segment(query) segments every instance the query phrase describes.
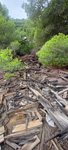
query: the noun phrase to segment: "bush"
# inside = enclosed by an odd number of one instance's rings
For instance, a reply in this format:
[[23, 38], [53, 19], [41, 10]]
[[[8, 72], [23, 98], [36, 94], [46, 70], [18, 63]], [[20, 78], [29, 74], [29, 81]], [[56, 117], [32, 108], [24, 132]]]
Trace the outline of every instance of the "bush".
[[12, 49], [13, 56], [16, 56], [17, 53], [20, 49], [20, 43], [17, 41], [13, 41], [12, 43], [11, 41], [10, 47], [9, 45], [10, 49]]
[[6, 80], [11, 77], [14, 77], [16, 75], [13, 73], [6, 73], [5, 76], [5, 80]]
[[18, 41], [11, 42], [10, 46], [9, 47], [11, 50], [12, 48], [12, 53], [15, 58], [16, 54], [21, 56], [25, 54], [29, 54], [33, 48], [34, 47], [34, 43], [32, 42], [30, 42], [22, 40], [23, 41], [18, 42]]
[[41, 51], [39, 51], [35, 54], [39, 57], [39, 61], [45, 66], [53, 65], [60, 66], [67, 66], [68, 64], [68, 35], [65, 36], [64, 34], [60, 33], [58, 34], [60, 35], [55, 35], [52, 39], [46, 42], [40, 50]]
[[[7, 48], [8, 49], [1, 49], [0, 54], [0, 69], [1, 73], [4, 69], [4, 71], [9, 71], [10, 73], [15, 73], [13, 72], [19, 70], [23, 69], [23, 67], [21, 63], [21, 60], [16, 59], [18, 58], [14, 59], [13, 58], [12, 51]], [[12, 74], [12, 75], [13, 75], [14, 74]]]
[[25, 54], [29, 54], [33, 48], [34, 47], [34, 43], [26, 41], [21, 41], [20, 44], [20, 48], [17, 52], [16, 50], [16, 53], [21, 56]]

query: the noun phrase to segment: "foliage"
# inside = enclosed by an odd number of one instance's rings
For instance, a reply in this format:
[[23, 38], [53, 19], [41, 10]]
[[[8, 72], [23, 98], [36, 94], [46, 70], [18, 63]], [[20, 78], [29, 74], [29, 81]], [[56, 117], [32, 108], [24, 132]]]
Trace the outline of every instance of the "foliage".
[[44, 40], [44, 31], [37, 27], [36, 27], [34, 35], [34, 39], [37, 47], [40, 46], [42, 46], [43, 45], [45, 41]]
[[20, 42], [20, 47], [19, 51], [16, 51], [19, 56], [20, 54], [20, 56], [25, 54], [29, 54], [34, 46], [34, 43], [26, 41], [25, 42], [24, 40]]
[[20, 43], [16, 40], [12, 42], [11, 41], [10, 48], [11, 49], [14, 51], [15, 50], [19, 50], [20, 48]]
[[13, 60], [12, 51], [7, 48], [8, 49], [1, 49], [0, 54], [0, 71], [4, 71], [2, 70], [13, 72], [17, 70], [19, 70], [23, 69], [23, 67], [21, 63], [21, 60], [16, 59], [18, 58], [14, 59]]
[[35, 29], [35, 25], [33, 21], [30, 19], [26, 19], [28, 20], [16, 20], [14, 21], [16, 26], [16, 30], [15, 31], [16, 35], [16, 39], [19, 41], [22, 41], [25, 36], [26, 36], [29, 41], [32, 41], [34, 36]]
[[5, 80], [6, 80], [11, 77], [14, 77], [16, 75], [13, 73], [6, 73], [5, 76]]
[[25, 26], [26, 20], [25, 19], [19, 20], [21, 19], [16, 19], [14, 20], [15, 26], [15, 28], [16, 40], [20, 41], [23, 40], [24, 36], [26, 36]]
[[36, 1], [31, 0], [27, 0], [28, 2], [27, 4], [23, 4], [23, 7], [28, 15], [29, 18], [33, 21], [36, 28], [35, 27], [34, 38], [35, 41], [38, 46], [42, 45], [47, 41], [53, 37], [51, 36], [57, 35], [55, 34], [61, 33], [68, 34], [68, 0], [34, 0]]
[[12, 48], [12, 53], [15, 58], [16, 54], [21, 56], [25, 54], [30, 53], [34, 46], [34, 43], [32, 42], [21, 40], [23, 41], [18, 42], [18, 41], [11, 42], [10, 46], [9, 47], [11, 50]]
[[39, 58], [39, 60], [42, 64], [46, 66], [53, 65], [60, 66], [64, 66], [68, 65], [68, 35], [65, 36], [64, 34], [60, 33], [58, 34], [60, 35], [55, 35], [52, 39], [46, 42], [41, 49], [41, 50], [36, 53]]
[[25, 54], [30, 53], [33, 47], [34, 47], [34, 43], [32, 42], [21, 40], [23, 41], [18, 42], [18, 41], [11, 42], [10, 47], [9, 45], [10, 50], [11, 48], [12, 50], [13, 55], [15, 58], [16, 54], [21, 56]]
[[41, 14], [41, 10], [42, 12], [48, 3], [48, 0], [33, 0], [35, 1], [31, 0], [27, 0], [28, 3], [23, 3], [22, 8], [25, 9], [26, 14], [27, 12], [27, 16], [28, 16], [33, 20], [34, 18], [34, 20], [40, 16]]
[[2, 48], [6, 48], [10, 43], [11, 42], [16, 39], [15, 29], [15, 25], [13, 21], [11, 20], [6, 21], [6, 20], [4, 16], [1, 15], [3, 14], [0, 14], [0, 50]]
[[30, 19], [26, 20], [26, 21], [23, 27], [23, 31], [24, 31], [27, 38], [28, 38], [31, 42], [34, 36], [35, 29], [35, 25], [33, 21]]
[[15, 55], [19, 52], [20, 48], [20, 44], [17, 40], [12, 42], [11, 41], [9, 48], [12, 49], [13, 56], [17, 56]]
[[3, 6], [0, 2], [0, 13], [7, 19], [9, 19], [8, 12], [8, 10], [4, 4]]
[[68, 34], [68, 1], [66, 0], [51, 0], [48, 5], [44, 10], [42, 13], [41, 18], [41, 24], [42, 22], [41, 26], [44, 30], [45, 34], [45, 37], [48, 41], [48, 38], [52, 38], [50, 37], [56, 34], [61, 33], [61, 32], [65, 34]]

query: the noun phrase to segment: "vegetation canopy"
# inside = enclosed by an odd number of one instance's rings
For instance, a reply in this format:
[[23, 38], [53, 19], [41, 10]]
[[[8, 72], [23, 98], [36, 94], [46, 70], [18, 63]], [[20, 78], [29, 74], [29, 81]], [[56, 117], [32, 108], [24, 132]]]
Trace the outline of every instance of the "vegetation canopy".
[[50, 39], [52, 40], [47, 41], [40, 50], [41, 51], [39, 51], [36, 53], [39, 58], [39, 61], [45, 66], [53, 65], [60, 66], [67, 66], [68, 64], [68, 35], [65, 36], [64, 34], [60, 33], [58, 34], [60, 35], [56, 35], [52, 38]]

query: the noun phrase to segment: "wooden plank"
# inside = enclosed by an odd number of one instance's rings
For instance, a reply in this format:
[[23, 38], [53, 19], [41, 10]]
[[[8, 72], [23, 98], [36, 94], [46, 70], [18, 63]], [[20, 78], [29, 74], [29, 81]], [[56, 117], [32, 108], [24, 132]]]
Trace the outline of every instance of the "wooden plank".
[[60, 94], [61, 94], [67, 91], [68, 91], [68, 88], [67, 88], [59, 92], [57, 93]]
[[65, 91], [63, 95], [63, 98], [66, 99], [67, 97], [67, 91]]
[[33, 117], [35, 117], [35, 111], [31, 111], [32, 118]]
[[[42, 126], [42, 122], [40, 122], [39, 118], [38, 120], [32, 121], [28, 123], [28, 125], [27, 129], [37, 128], [38, 127]], [[12, 129], [12, 133], [17, 132], [19, 132], [23, 130], [26, 130], [25, 124], [22, 124], [15, 126], [13, 130]]]
[[4, 126], [1, 126], [0, 129], [0, 135], [4, 133], [5, 133], [5, 129]]
[[[59, 116], [58, 111], [56, 112], [51, 110], [49, 106], [49, 104], [48, 106], [42, 98], [38, 98], [38, 100], [42, 105], [48, 113], [49, 114], [51, 118], [60, 130], [63, 130], [64, 128], [64, 126], [61, 126], [64, 124], [61, 124], [62, 121], [64, 122], [66, 128], [68, 120], [68, 119], [63, 113], [61, 114], [65, 116], [62, 116], [60, 114], [61, 118], [59, 118], [58, 114]], [[65, 122], [64, 120], [65, 118]], [[59, 121], [61, 120], [61, 122]], [[56, 114], [55, 115], [55, 113], [56, 113]], [[62, 120], [61, 119], [62, 118]]]
[[30, 104], [18, 109], [11, 111], [7, 112], [7, 115], [10, 116], [14, 115], [16, 113], [30, 109], [37, 108], [39, 104], [38, 102], [34, 102], [33, 104]]
[[24, 131], [13, 133], [4, 137], [6, 139], [14, 138], [14, 137], [27, 136], [34, 133], [38, 134], [40, 131], [40, 129], [31, 129], [33, 130], [25, 131]]
[[42, 95], [36, 90], [30, 87], [29, 88], [37, 97], [40, 96], [42, 97]]
[[3, 100], [3, 93], [0, 93], [0, 106], [2, 104]]
[[[44, 97], [40, 95], [41, 96], [38, 96], [37, 100], [38, 98], [38, 100], [43, 106], [50, 116], [55, 123], [59, 128], [61, 130], [63, 130], [66, 126], [67, 128], [68, 121], [68, 117], [65, 117], [67, 116], [63, 114], [65, 113], [59, 113], [59, 111], [55, 112], [56, 111], [53, 112], [51, 108], [53, 107], [49, 104], [51, 103], [47, 103], [48, 100], [44, 98]], [[67, 106], [68, 102], [64, 99], [59, 96], [56, 92], [50, 89], [50, 90], [57, 98], [58, 99], [61, 101], [62, 101], [63, 104]], [[36, 92], [33, 90], [32, 88], [33, 92]]]
[[59, 96], [57, 92], [56, 92], [51, 89], [50, 88], [51, 93], [53, 93], [60, 102], [62, 102], [66, 107], [68, 104], [68, 102], [66, 100]]
[[2, 133], [0, 136], [0, 143], [4, 142], [4, 135]]
[[27, 115], [26, 119], [25, 128], [27, 131], [28, 125], [29, 117]]
[[40, 121], [42, 121], [42, 117], [40, 113], [36, 110], [35, 111]]
[[[68, 127], [68, 118], [65, 114], [60, 112], [61, 111], [53, 111], [55, 112], [51, 112], [50, 116], [52, 113], [52, 116], [58, 121], [56, 122], [53, 120], [59, 128], [60, 129], [62, 130]], [[60, 125], [60, 126], [59, 127], [59, 125]]]
[[46, 114], [46, 111], [45, 110], [41, 108], [40, 110], [45, 114]]
[[60, 69], [60, 73], [67, 74], [68, 74], [68, 72], [64, 71], [61, 71]]
[[37, 135], [33, 137], [33, 139], [37, 139], [33, 142], [29, 142], [27, 143], [23, 146], [22, 146], [21, 150], [33, 150], [34, 146], [35, 148], [37, 144], [38, 145], [40, 142], [40, 140]]
[[5, 106], [6, 112], [7, 114], [7, 100], [5, 98], [3, 103]]
[[16, 94], [16, 92], [11, 92], [13, 93], [8, 93], [4, 95], [5, 97], [10, 96]]
[[24, 72], [24, 80], [28, 79], [27, 78], [27, 74], [28, 73]]
[[21, 148], [20, 147], [20, 146], [15, 143], [9, 142], [11, 141], [6, 140], [5, 143], [11, 147], [16, 150]]
[[40, 141], [41, 141], [39, 150], [44, 150], [45, 137], [45, 123], [43, 123], [43, 125], [41, 133], [41, 137]]
[[59, 143], [57, 143], [57, 139], [54, 139], [54, 141], [59, 149], [59, 150], [63, 150], [63, 149]]
[[54, 88], [56, 87], [50, 83], [47, 83], [48, 86]]
[[68, 82], [68, 79], [64, 78], [66, 77], [61, 77], [60, 75], [60, 78], [67, 82]]
[[55, 150], [59, 150], [59, 149], [56, 144], [52, 139], [51, 141], [55, 148]]
[[[24, 136], [23, 139], [21, 139], [20, 143], [19, 141], [19, 146], [22, 146], [28, 142], [33, 142], [37, 139], [32, 136], [34, 135], [31, 136], [30, 134], [28, 138], [28, 135], [25, 140], [24, 138], [25, 138]], [[34, 137], [36, 134], [35, 132]], [[15, 141], [14, 138], [13, 140]]]
[[44, 97], [41, 93], [34, 89], [30, 87], [29, 88], [37, 97], [38, 98], [39, 97], [45, 100], [46, 103], [48, 103], [48, 101], [45, 96]]
[[67, 105], [64, 109], [67, 113], [68, 115], [68, 107]]
[[4, 89], [0, 88], [0, 93], [4, 93], [5, 92]]

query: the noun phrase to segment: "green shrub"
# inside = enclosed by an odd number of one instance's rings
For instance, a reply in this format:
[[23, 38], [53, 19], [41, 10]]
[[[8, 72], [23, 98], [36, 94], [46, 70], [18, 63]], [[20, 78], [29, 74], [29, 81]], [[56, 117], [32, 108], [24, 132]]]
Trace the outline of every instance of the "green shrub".
[[14, 75], [12, 74], [10, 74], [16, 72], [15, 71], [23, 69], [23, 65], [21, 64], [21, 60], [16, 59], [18, 58], [14, 59], [13, 58], [12, 51], [7, 48], [8, 49], [1, 49], [0, 54], [0, 69], [1, 73], [4, 69], [4, 71], [8, 71], [11, 73], [9, 74]]
[[35, 54], [39, 57], [39, 61], [45, 66], [53, 65], [60, 66], [67, 66], [68, 64], [68, 35], [65, 36], [64, 34], [60, 33], [58, 34], [60, 35], [55, 35], [52, 39], [46, 42], [40, 50], [41, 51], [39, 51]]
[[12, 52], [14, 56], [15, 56], [20, 49], [20, 43], [17, 41], [12, 41], [14, 42], [11, 42], [10, 46], [9, 46], [11, 50], [12, 48]]
[[16, 75], [13, 73], [6, 73], [5, 76], [5, 80], [6, 80], [11, 77], [14, 77]]
[[26, 41], [21, 41], [20, 44], [20, 48], [17, 52], [16, 50], [16, 53], [21, 56], [25, 54], [29, 54], [34, 46], [34, 43]]
[[11, 42], [10, 46], [9, 47], [12, 51], [13, 56], [14, 56], [15, 58], [16, 54], [21, 56], [25, 54], [29, 54], [33, 48], [34, 47], [34, 43], [32, 42], [30, 42], [22, 40], [23, 41], [18, 42], [18, 41]]

